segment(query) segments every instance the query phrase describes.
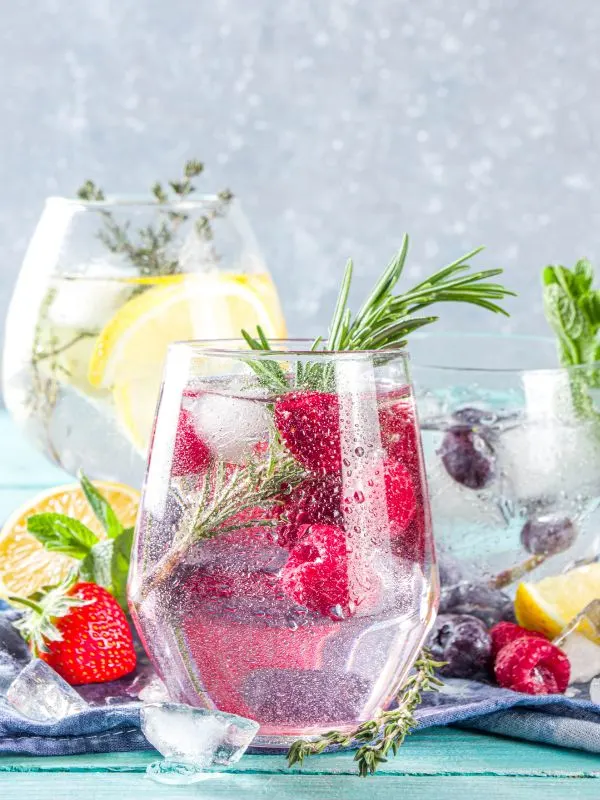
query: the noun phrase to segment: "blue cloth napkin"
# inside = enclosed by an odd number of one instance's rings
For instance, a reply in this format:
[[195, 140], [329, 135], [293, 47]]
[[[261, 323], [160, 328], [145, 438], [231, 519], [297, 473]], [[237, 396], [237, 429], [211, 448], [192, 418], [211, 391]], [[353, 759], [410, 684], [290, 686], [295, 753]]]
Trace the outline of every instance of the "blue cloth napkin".
[[[417, 713], [420, 727], [455, 725], [528, 740], [600, 753], [600, 706], [591, 702], [584, 686], [576, 688], [577, 697], [552, 695], [532, 696], [517, 693], [479, 682], [453, 679], [446, 679], [440, 693], [428, 693]], [[81, 693], [91, 705], [89, 709], [56, 722], [46, 723], [32, 721], [19, 713], [1, 697], [8, 683], [2, 684], [2, 664], [0, 660], [0, 754], [41, 755], [66, 755], [151, 749], [140, 730], [138, 694], [152, 675], [152, 669], [145, 655], [141, 652], [136, 673], [118, 681], [79, 688]], [[9, 661], [7, 669], [19, 670], [21, 665]]]

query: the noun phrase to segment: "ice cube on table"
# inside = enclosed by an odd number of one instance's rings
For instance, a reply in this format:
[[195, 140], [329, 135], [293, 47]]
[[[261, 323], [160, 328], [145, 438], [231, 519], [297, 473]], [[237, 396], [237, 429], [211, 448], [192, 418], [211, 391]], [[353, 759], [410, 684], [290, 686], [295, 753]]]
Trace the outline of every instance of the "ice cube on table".
[[167, 761], [151, 764], [146, 773], [155, 780], [167, 783], [188, 783], [201, 779], [203, 771], [212, 766], [229, 766], [239, 760], [257, 733], [259, 726], [255, 721], [227, 713], [196, 708], [182, 704], [162, 702], [146, 705], [140, 710], [141, 728], [147, 740], [165, 757]]
[[8, 703], [25, 716], [33, 720], [44, 722], [57, 721], [87, 709], [88, 704], [68, 683], [43, 661], [39, 659], [34, 659], [26, 666], [8, 688], [6, 696]]
[[28, 646], [12, 623], [8, 612], [0, 613], [0, 697], [4, 694], [12, 682], [31, 659], [31, 654]]

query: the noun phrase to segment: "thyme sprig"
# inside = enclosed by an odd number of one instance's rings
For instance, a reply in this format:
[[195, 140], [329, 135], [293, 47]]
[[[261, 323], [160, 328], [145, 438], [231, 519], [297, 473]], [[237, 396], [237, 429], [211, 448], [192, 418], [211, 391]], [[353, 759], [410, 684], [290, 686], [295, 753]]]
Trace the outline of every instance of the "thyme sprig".
[[[350, 351], [381, 350], [404, 347], [411, 333], [438, 320], [438, 316], [422, 316], [420, 312], [436, 304], [447, 302], [460, 302], [481, 307], [492, 312], [508, 315], [507, 311], [497, 302], [515, 294], [503, 286], [489, 280], [503, 273], [500, 268], [471, 273], [470, 260], [482, 251], [482, 247], [476, 248], [433, 274], [404, 293], [394, 293], [405, 266], [410, 238], [405, 234], [399, 251], [391, 261], [354, 317], [348, 305], [349, 292], [353, 273], [353, 262], [348, 260], [330, 327], [327, 342], [322, 345], [320, 336], [314, 343], [313, 350], [328, 351]], [[297, 385], [314, 388], [327, 387], [332, 379], [332, 366], [315, 363], [305, 363], [296, 374]], [[271, 377], [270, 386], [274, 391], [280, 390], [280, 377], [264, 360], [250, 363], [264, 383]], [[260, 329], [255, 337], [242, 330], [242, 335], [254, 350], [269, 350], [269, 345]]]
[[302, 765], [305, 758], [322, 753], [331, 746], [348, 747], [355, 743], [361, 743], [353, 759], [358, 763], [359, 776], [364, 777], [374, 774], [380, 764], [387, 762], [387, 756], [390, 751], [395, 755], [405, 739], [418, 724], [414, 714], [417, 707], [421, 704], [423, 691], [437, 691], [442, 684], [434, 672], [444, 664], [434, 661], [428, 651], [423, 650], [415, 665], [414, 672], [410, 675], [401, 688], [397, 697], [397, 708], [387, 711], [381, 711], [372, 719], [364, 722], [351, 732], [330, 731], [313, 740], [298, 740], [291, 745], [287, 755], [289, 767], [297, 764]]
[[[103, 229], [98, 232], [98, 237], [111, 253], [124, 255], [144, 277], [178, 274], [181, 270], [180, 262], [170, 251], [170, 247], [183, 223], [187, 222], [190, 216], [184, 209], [164, 208], [160, 223], [142, 227], [132, 234], [130, 221], [119, 223], [112, 212], [105, 208], [98, 209], [103, 217]], [[183, 176], [179, 179], [168, 181], [166, 186], [157, 180], [150, 189], [158, 206], [182, 203], [197, 190], [193, 180], [202, 174], [204, 167], [201, 161], [191, 160], [184, 165]], [[213, 238], [212, 222], [225, 214], [227, 207], [233, 198], [232, 192], [226, 189], [218, 193], [214, 202], [195, 222], [195, 230], [201, 241], [210, 242]], [[104, 191], [91, 180], [87, 180], [78, 190], [77, 196], [84, 201], [102, 202], [107, 200]]]

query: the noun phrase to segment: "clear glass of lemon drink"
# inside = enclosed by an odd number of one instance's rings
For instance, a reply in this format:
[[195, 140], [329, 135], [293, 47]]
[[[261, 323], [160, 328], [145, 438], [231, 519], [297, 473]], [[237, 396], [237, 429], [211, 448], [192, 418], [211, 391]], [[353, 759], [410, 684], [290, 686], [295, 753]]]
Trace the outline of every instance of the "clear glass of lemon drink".
[[144, 198], [84, 201], [57, 197], [48, 199], [24, 260], [7, 317], [3, 363], [3, 386], [6, 405], [18, 423], [50, 459], [72, 474], [82, 469], [93, 478], [122, 481], [134, 486], [141, 486], [167, 347], [177, 340], [238, 337], [241, 328], [254, 329], [260, 324], [268, 338], [284, 338], [286, 331], [278, 296], [249, 224], [238, 203], [229, 193], [178, 198], [176, 202]]

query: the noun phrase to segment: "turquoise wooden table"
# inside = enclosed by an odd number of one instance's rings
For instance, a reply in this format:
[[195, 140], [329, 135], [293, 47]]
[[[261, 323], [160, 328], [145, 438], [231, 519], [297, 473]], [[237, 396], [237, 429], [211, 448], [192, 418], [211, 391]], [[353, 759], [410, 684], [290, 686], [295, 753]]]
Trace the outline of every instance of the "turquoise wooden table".
[[[432, 729], [414, 733], [396, 757], [383, 766], [376, 776], [366, 779], [356, 777], [352, 754], [331, 754], [308, 760], [302, 770], [288, 770], [283, 756], [247, 755], [230, 771], [211, 774], [202, 782], [190, 787], [167, 787], [153, 784], [144, 777], [145, 768], [157, 755], [148, 752], [45, 758], [0, 756], [0, 800], [67, 800], [122, 800], [201, 797], [237, 800], [241, 797], [280, 800], [356, 800], [360, 798], [408, 798], [422, 800], [482, 799], [545, 800], [576, 798], [600, 800], [600, 759], [597, 755], [516, 741], [457, 729]], [[15, 429], [5, 413], [0, 411], [0, 520], [39, 490], [71, 480], [36, 454]]]

